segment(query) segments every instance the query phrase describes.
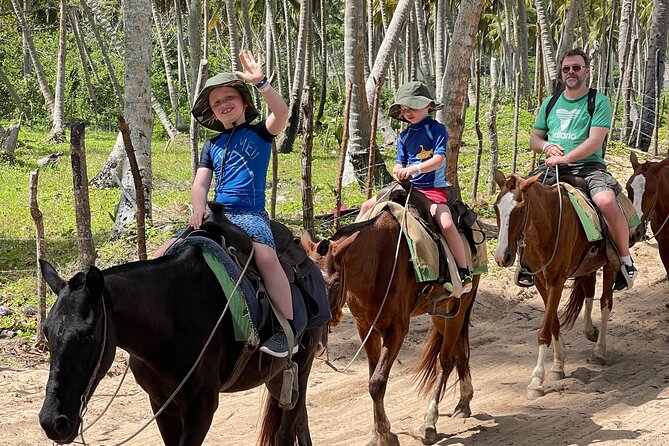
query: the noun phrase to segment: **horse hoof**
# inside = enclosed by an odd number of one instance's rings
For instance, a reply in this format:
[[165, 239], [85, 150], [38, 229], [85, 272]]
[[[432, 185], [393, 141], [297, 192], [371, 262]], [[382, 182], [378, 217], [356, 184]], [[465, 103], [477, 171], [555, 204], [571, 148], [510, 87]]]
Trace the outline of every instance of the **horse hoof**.
[[593, 327], [593, 328], [592, 332], [586, 332], [584, 333], [587, 340], [591, 341], [592, 342], [596, 342], [599, 336], [599, 330], [597, 327]]
[[588, 363], [591, 364], [599, 365], [603, 366], [606, 365], [606, 362], [604, 358], [599, 356], [591, 355], [587, 360]]
[[550, 371], [547, 376], [547, 380], [555, 381], [562, 380], [565, 378], [565, 373], [562, 371]]
[[469, 418], [471, 415], [471, 411], [469, 407], [470, 406], [457, 406], [452, 415], [451, 418], [456, 418], [460, 419]]
[[544, 391], [540, 389], [528, 389], [526, 395], [527, 399], [536, 399], [544, 396]]
[[421, 442], [425, 445], [432, 445], [438, 440], [436, 428], [433, 426], [427, 426], [423, 425], [420, 430]]

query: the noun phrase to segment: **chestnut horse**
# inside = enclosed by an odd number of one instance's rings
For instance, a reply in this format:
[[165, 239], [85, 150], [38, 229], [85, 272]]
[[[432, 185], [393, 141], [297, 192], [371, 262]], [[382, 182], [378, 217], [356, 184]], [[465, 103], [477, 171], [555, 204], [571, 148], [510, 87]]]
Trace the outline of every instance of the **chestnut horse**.
[[[609, 314], [613, 306], [612, 289], [615, 278], [615, 266], [609, 263], [605, 244], [600, 242], [590, 243], [564, 188], [560, 191], [556, 186], [545, 186], [539, 181], [541, 174], [525, 179], [515, 174], [507, 177], [497, 169], [493, 176], [501, 190], [494, 205], [499, 229], [498, 241], [494, 254], [495, 261], [502, 267], [513, 266], [519, 246], [524, 246], [523, 263], [534, 272], [534, 283], [544, 302], [545, 312], [538, 334], [539, 349], [537, 362], [527, 393], [528, 399], [543, 396], [545, 391], [544, 382], [545, 376], [544, 363], [548, 347], [554, 342], [553, 365], [548, 380], [559, 380], [564, 378], [565, 351], [558, 316], [558, 308], [565, 282], [576, 275], [573, 289], [563, 315], [562, 325], [566, 328], [572, 328], [585, 300], [586, 305], [584, 330], [587, 338], [596, 343], [590, 360], [603, 364], [606, 347], [606, 328]], [[603, 292], [601, 298], [601, 317], [599, 330], [593, 327], [590, 314], [595, 290], [595, 273], [603, 266]], [[589, 261], [581, 262], [591, 253]]]
[[631, 151], [630, 160], [634, 171], [626, 185], [628, 195], [642, 221], [639, 227], [644, 234], [649, 223], [654, 234], [653, 236], [657, 241], [659, 253], [666, 272], [669, 274], [669, 170], [669, 156], [660, 162], [648, 161], [640, 164], [635, 153]]
[[[389, 375], [409, 328], [411, 317], [426, 314], [430, 309], [432, 295], [438, 295], [440, 286], [435, 281], [432, 293], [423, 292], [427, 284], [417, 282], [410, 260], [409, 248], [402, 234], [400, 223], [387, 211], [383, 211], [372, 219], [344, 227], [329, 239], [316, 242], [305, 232], [302, 237], [302, 246], [322, 271], [326, 282], [329, 300], [338, 314], [336, 322], [342, 317], [341, 309], [346, 301], [355, 320], [361, 340], [370, 337], [363, 345], [368, 359], [369, 381], [369, 392], [373, 401], [374, 429], [369, 445], [380, 446], [399, 446], [397, 435], [393, 433], [384, 406], [384, 398]], [[475, 275], [471, 292], [462, 295], [459, 302], [454, 297], [437, 303], [437, 310], [456, 313], [454, 308], [459, 304], [459, 310], [454, 318], [432, 317], [433, 329], [422, 354], [416, 374], [419, 390], [423, 394], [432, 394], [420, 433], [426, 445], [438, 440], [436, 425], [439, 415], [438, 405], [451, 372], [456, 367], [460, 384], [460, 398], [452, 417], [467, 417], [471, 416], [470, 403], [473, 393], [469, 364], [469, 338], [468, 329], [470, 314], [481, 276]]]

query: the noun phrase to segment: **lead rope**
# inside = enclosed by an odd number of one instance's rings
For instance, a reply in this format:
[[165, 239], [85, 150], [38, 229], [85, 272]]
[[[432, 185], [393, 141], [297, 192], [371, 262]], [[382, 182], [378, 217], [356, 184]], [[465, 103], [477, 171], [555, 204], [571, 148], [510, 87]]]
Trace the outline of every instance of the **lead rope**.
[[407, 217], [409, 198], [413, 188], [413, 182], [411, 184], [404, 207], [403, 222], [400, 223], [400, 229], [396, 245], [393, 267], [391, 273], [382, 302], [373, 322], [367, 334], [358, 350], [347, 366], [341, 370], [341, 373], [346, 372], [357, 358], [361, 352], [369, 338], [378, 320], [386, 302], [392, 282], [395, 273], [399, 255], [399, 250], [401, 243], [404, 228], [406, 228]]
[[[221, 314], [194, 363], [184, 378], [171, 395], [157, 412], [143, 425], [133, 434], [113, 446], [120, 446], [131, 440], [139, 434], [163, 412], [167, 406], [181, 389], [199, 363], [219, 326], [228, 310], [232, 297], [237, 290], [247, 270], [254, 255], [254, 247], [252, 246], [250, 255], [239, 277]], [[83, 436], [86, 429], [81, 429], [83, 422], [83, 416], [86, 411], [86, 406], [84, 397], [82, 394], [82, 408], [80, 411], [80, 435], [83, 445], [87, 445]], [[106, 339], [106, 335], [103, 339], [103, 347], [93, 377], [90, 382], [85, 395], [89, 392], [96, 374], [99, 367], [104, 349]], [[106, 309], [103, 298], [103, 310], [105, 317], [105, 330], [106, 328]], [[94, 421], [95, 423], [100, 417]]]

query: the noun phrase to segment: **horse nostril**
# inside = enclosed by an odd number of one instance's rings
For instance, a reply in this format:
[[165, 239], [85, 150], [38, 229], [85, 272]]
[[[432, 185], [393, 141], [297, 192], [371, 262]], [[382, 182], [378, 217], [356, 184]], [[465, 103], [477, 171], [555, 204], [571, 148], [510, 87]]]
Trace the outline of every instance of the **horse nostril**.
[[504, 261], [504, 265], [510, 265], [513, 260], [513, 258], [509, 253], [505, 254], [503, 261]]
[[71, 423], [67, 416], [63, 415], [59, 415], [55, 420], [53, 424], [53, 428], [56, 433], [60, 435], [69, 434], [71, 429]]

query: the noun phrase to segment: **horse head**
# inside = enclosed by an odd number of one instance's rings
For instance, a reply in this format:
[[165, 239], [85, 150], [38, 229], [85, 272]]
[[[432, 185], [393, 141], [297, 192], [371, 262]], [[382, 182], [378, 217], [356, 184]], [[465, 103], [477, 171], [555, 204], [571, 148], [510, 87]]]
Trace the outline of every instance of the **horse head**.
[[43, 276], [50, 287], [58, 297], [43, 325], [43, 331], [47, 341], [50, 353], [50, 370], [43, 404], [39, 414], [39, 421], [47, 436], [54, 441], [60, 443], [71, 443], [77, 435], [81, 419], [79, 415], [99, 382], [111, 365], [115, 351], [115, 344], [106, 339], [102, 292], [104, 287], [104, 277], [100, 270], [92, 266], [87, 274], [78, 273], [68, 281], [63, 280], [48, 262], [39, 260]]
[[[333, 238], [319, 241], [314, 240], [307, 230], [302, 232], [300, 243], [307, 254], [318, 267], [320, 269], [327, 287], [328, 299], [333, 317], [333, 321], [332, 326], [336, 326], [343, 316], [342, 308], [346, 300], [346, 293], [344, 263], [345, 256], [358, 235], [359, 231], [351, 232], [345, 232], [350, 227], [344, 227]], [[343, 230], [345, 234], [340, 234]]]
[[626, 184], [626, 191], [641, 221], [641, 223], [630, 236], [631, 241], [637, 242], [642, 239], [645, 234], [647, 225], [657, 201], [658, 195], [658, 189], [662, 175], [661, 174], [664, 167], [669, 166], [669, 156], [660, 162], [650, 161], [640, 163], [635, 153], [631, 151], [630, 157], [633, 172]]
[[527, 189], [538, 181], [541, 175], [540, 173], [528, 179], [524, 179], [514, 173], [507, 178], [500, 170], [495, 170], [494, 175], [495, 181], [500, 188], [500, 192], [494, 205], [499, 233], [497, 245], [494, 254], [495, 260], [499, 266], [508, 267], [514, 263], [517, 250], [518, 241], [522, 234], [525, 225], [527, 206]]

